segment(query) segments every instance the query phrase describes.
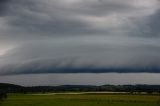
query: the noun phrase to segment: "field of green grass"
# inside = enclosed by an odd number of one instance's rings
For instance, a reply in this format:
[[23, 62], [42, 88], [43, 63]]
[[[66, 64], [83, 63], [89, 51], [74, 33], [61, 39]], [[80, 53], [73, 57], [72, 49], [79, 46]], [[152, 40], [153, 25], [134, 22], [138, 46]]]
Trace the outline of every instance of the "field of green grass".
[[76, 94], [78, 95], [74, 94], [63, 95], [65, 94], [57, 95], [36, 95], [28, 94], [24, 95], [20, 94], [11, 94], [7, 96], [9, 97], [8, 98], [0, 103], [1, 106], [160, 106], [160, 96], [152, 95], [138, 95], [120, 94]]

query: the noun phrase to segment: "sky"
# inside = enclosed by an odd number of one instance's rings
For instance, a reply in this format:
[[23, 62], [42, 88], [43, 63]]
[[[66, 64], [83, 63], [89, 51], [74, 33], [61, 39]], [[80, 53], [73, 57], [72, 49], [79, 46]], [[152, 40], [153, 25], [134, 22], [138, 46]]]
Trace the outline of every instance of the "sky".
[[63, 74], [55, 73], [57, 74], [51, 73], [47, 74], [24, 74], [20, 75], [2, 76], [0, 78], [0, 83], [8, 83], [20, 85], [25, 86], [50, 86], [69, 85], [104, 85], [108, 84], [115, 85], [134, 85], [139, 84], [156, 85], [160, 85], [160, 74], [158, 73], [97, 73], [76, 73], [78, 74], [72, 73]]
[[7, 75], [16, 75], [58, 73], [108, 73], [112, 72], [121, 73], [160, 73], [160, 0], [0, 0], [0, 77]]

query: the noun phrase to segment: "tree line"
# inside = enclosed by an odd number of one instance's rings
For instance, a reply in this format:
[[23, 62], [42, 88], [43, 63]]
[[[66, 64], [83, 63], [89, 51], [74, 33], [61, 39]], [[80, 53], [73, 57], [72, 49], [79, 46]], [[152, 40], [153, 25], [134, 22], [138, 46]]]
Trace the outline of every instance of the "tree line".
[[[144, 92], [148, 94], [159, 93], [160, 93], [160, 85], [105, 85], [99, 86], [83, 85], [70, 85], [54, 86], [40, 86], [26, 87], [17, 85], [9, 84], [0, 84], [0, 92], [13, 93], [35, 93], [42, 92], [40, 93], [53, 92], [97, 92], [101, 91], [114, 92], [123, 92], [136, 93], [134, 92], [139, 93]], [[2, 95], [4, 95], [3, 93]]]

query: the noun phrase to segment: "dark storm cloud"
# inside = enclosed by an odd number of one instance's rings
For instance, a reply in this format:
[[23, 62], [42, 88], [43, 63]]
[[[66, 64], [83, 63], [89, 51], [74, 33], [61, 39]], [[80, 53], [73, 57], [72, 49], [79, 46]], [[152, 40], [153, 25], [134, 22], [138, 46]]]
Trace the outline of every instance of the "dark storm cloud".
[[12, 0], [0, 0], [0, 17], [4, 15], [5, 15], [7, 8], [7, 4]]
[[150, 22], [149, 20], [148, 26], [149, 28], [147, 29], [151, 31], [147, 34], [150, 35], [151, 37], [154, 36], [160, 36], [160, 28], [159, 30], [160, 26], [160, 21], [158, 21], [160, 18], [160, 9], [156, 11], [156, 13], [149, 18]]
[[159, 72], [160, 55], [160, 48], [159, 29], [160, 25], [159, 20], [160, 16], [159, 9], [160, 9], [158, 0], [134, 0], [130, 1], [126, 0], [1, 0], [0, 3], [0, 68], [0, 74], [41, 73], [74, 72], [146, 72]]
[[[66, 2], [68, 6], [64, 5], [66, 4], [61, 1], [60, 2], [53, 0], [49, 0], [48, 3], [44, 1], [40, 0], [34, 0], [36, 1], [30, 0], [14, 0], [14, 2], [12, 1], [8, 7], [6, 13], [9, 16], [5, 19], [8, 19], [8, 23], [10, 27], [12, 27], [11, 33], [12, 32], [13, 34], [16, 30], [16, 34], [20, 34], [22, 37], [21, 33], [28, 33], [42, 35], [46, 36], [70, 35], [74, 35], [99, 34], [110, 34], [111, 30], [116, 30], [110, 26], [112, 28], [105, 28], [105, 23], [107, 26], [108, 20], [104, 17], [114, 14], [124, 13], [132, 12], [139, 9], [133, 6], [125, 0], [124, 0], [125, 2], [124, 3], [117, 1], [111, 2], [113, 1], [104, 1], [98, 2], [98, 0], [90, 1], [91, 0], [84, 1], [80, 1], [76, 4], [70, 5], [70, 4]], [[115, 17], [115, 21], [123, 21], [117, 17], [113, 15], [113, 20]], [[101, 16], [103, 18], [102, 22], [98, 22], [101, 20]], [[111, 23], [114, 24], [117, 26], [117, 23]], [[105, 20], [103, 23], [103, 19], [106, 19]], [[100, 28], [95, 26], [100, 26]]]
[[159, 9], [155, 11], [155, 13], [143, 19], [145, 20], [136, 24], [138, 24], [137, 28], [134, 29], [136, 30], [130, 30], [132, 31], [128, 33], [132, 33], [130, 34], [134, 36], [149, 37], [153, 38], [155, 37], [159, 37], [160, 35], [160, 29], [159, 31], [160, 25], [160, 21], [158, 21], [160, 18], [160, 9]]
[[[57, 41], [49, 40], [41, 42], [36, 42], [19, 47], [11, 50], [2, 57], [0, 62], [5, 64], [0, 68], [1, 72], [1, 75], [9, 74], [36, 73], [79, 73], [81, 72], [86, 73], [93, 72], [93, 73], [110, 72], [159, 72], [159, 59], [160, 61], [159, 52], [160, 52], [159, 45], [157, 44], [159, 40], [148, 40], [144, 41], [136, 39], [132, 39], [133, 41], [128, 42], [124, 42], [126, 38], [122, 38], [122, 40], [125, 44], [119, 42], [118, 44], [113, 44], [114, 40], [109, 38], [108, 37], [108, 41], [103, 38], [100, 40], [102, 44], [93, 40], [90, 42], [83, 41], [83, 45], [81, 42], [83, 37], [76, 39], [74, 38], [75, 42], [71, 39], [59, 40]], [[107, 44], [103, 43], [107, 41]], [[136, 40], [136, 44], [132, 44], [135, 42]], [[88, 39], [85, 37], [86, 41]], [[146, 43], [150, 42], [151, 44]], [[100, 39], [96, 39], [97, 41]], [[118, 40], [121, 41], [121, 39]]]

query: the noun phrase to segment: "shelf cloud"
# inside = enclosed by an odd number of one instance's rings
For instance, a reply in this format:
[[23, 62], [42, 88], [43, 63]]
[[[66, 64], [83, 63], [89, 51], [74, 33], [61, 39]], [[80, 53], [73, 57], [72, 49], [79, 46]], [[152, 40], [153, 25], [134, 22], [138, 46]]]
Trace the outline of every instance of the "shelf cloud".
[[0, 75], [36, 73], [85, 73], [87, 72], [91, 73], [112, 72], [122, 72], [126, 73], [131, 72], [160, 72], [160, 30], [159, 32], [160, 24], [160, 4], [159, 0], [134, 0], [130, 1], [126, 0], [1, 0], [0, 3]]

